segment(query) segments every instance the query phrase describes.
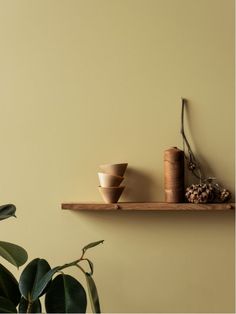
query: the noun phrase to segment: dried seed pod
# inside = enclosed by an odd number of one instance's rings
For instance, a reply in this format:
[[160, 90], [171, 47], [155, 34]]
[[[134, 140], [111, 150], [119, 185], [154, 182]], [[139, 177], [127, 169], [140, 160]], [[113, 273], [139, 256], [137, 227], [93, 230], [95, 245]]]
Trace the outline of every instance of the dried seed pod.
[[188, 202], [195, 203], [206, 203], [211, 202], [214, 198], [214, 190], [211, 184], [192, 184], [191, 186], [187, 187], [186, 191], [185, 196], [188, 201]]
[[214, 190], [215, 197], [214, 201], [216, 202], [220, 202], [220, 203], [229, 201], [231, 197], [231, 193], [228, 189], [224, 188], [217, 183], [212, 183], [212, 186]]
[[188, 168], [191, 172], [192, 171], [196, 169], [196, 164], [192, 162], [189, 162], [188, 164]]
[[223, 189], [220, 193], [219, 197], [219, 201], [222, 202], [226, 202], [230, 200], [231, 196], [231, 192], [229, 190], [225, 189]]

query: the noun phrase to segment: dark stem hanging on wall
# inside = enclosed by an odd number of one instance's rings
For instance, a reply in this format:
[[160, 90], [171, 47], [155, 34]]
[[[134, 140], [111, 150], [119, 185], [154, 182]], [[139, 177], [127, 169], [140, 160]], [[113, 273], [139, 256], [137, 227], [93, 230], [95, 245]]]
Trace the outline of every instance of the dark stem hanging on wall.
[[[183, 98], [181, 98], [182, 103], [181, 116], [181, 133], [183, 140], [183, 148], [184, 154], [187, 164], [188, 169], [191, 171], [194, 176], [200, 180], [200, 184], [204, 180], [200, 164], [197, 160], [192, 150], [188, 140], [185, 134], [184, 127], [184, 115], [185, 107], [187, 104], [187, 100]], [[187, 152], [186, 154], [185, 144], [187, 147]]]

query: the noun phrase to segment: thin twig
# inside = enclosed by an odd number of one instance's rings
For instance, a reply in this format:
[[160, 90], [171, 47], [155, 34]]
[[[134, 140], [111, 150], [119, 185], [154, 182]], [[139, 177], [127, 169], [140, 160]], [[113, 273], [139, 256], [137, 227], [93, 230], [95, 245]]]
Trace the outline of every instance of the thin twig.
[[[181, 130], [180, 130], [183, 140], [183, 147], [185, 158], [188, 162], [188, 166], [189, 170], [193, 173], [194, 176], [200, 180], [200, 184], [202, 181], [202, 173], [199, 162], [197, 160], [193, 152], [185, 134], [184, 129], [184, 110], [187, 103], [187, 100], [183, 98], [181, 98], [182, 105], [181, 114]], [[189, 157], [186, 156], [185, 149], [185, 144], [186, 144], [188, 152]], [[197, 174], [196, 172], [197, 170]]]

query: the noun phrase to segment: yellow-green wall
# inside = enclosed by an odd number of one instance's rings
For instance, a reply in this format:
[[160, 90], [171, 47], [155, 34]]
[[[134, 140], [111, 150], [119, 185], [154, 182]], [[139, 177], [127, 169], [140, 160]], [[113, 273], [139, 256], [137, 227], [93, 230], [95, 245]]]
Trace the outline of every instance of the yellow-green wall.
[[163, 151], [171, 146], [182, 147], [180, 129], [180, 96], [186, 97], [190, 101], [187, 113], [186, 131], [197, 154], [208, 175], [213, 175], [226, 187], [234, 192], [234, 0], [0, 0], [0, 141], [1, 145], [0, 164], [0, 198], [2, 204], [12, 202], [17, 205], [17, 219], [1, 222], [0, 239], [20, 244], [28, 250], [30, 259], [44, 256], [53, 266], [75, 259], [80, 255], [80, 247], [91, 241], [105, 239], [105, 244], [88, 253], [95, 264], [95, 276], [104, 312], [208, 312], [213, 313], [234, 312], [234, 213], [78, 213], [59, 210], [62, 201], [102, 201], [97, 189], [98, 184], [97, 173], [99, 163], [129, 161], [126, 180], [127, 190], [121, 200], [163, 201]]

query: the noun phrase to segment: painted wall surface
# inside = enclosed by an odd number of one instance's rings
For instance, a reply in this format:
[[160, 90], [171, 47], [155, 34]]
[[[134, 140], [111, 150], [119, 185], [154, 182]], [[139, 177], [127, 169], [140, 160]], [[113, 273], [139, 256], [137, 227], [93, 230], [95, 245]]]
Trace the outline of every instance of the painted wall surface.
[[217, 313], [234, 312], [234, 214], [230, 212], [174, 213], [170, 212], [96, 213], [61, 211], [60, 204], [64, 201], [100, 201], [97, 174], [99, 163], [129, 161], [129, 169], [126, 174], [127, 191], [122, 195], [121, 201], [163, 201], [163, 151], [171, 146], [183, 147], [180, 132], [180, 96], [189, 100], [186, 118], [186, 133], [207, 174], [215, 177], [227, 188], [234, 192], [234, 0], [98, 0], [0, 0], [0, 36], [1, 40], [0, 59], [0, 141], [1, 145], [0, 164], [0, 204], [16, 203], [18, 218], [1, 222], [0, 239], [17, 243], [28, 249], [29, 258], [44, 257], [54, 266], [79, 258], [81, 247], [92, 241], [105, 239], [105, 244], [88, 253], [95, 265], [95, 278], [100, 294], [103, 312], [118, 312], [193, 313], [198, 312]]

